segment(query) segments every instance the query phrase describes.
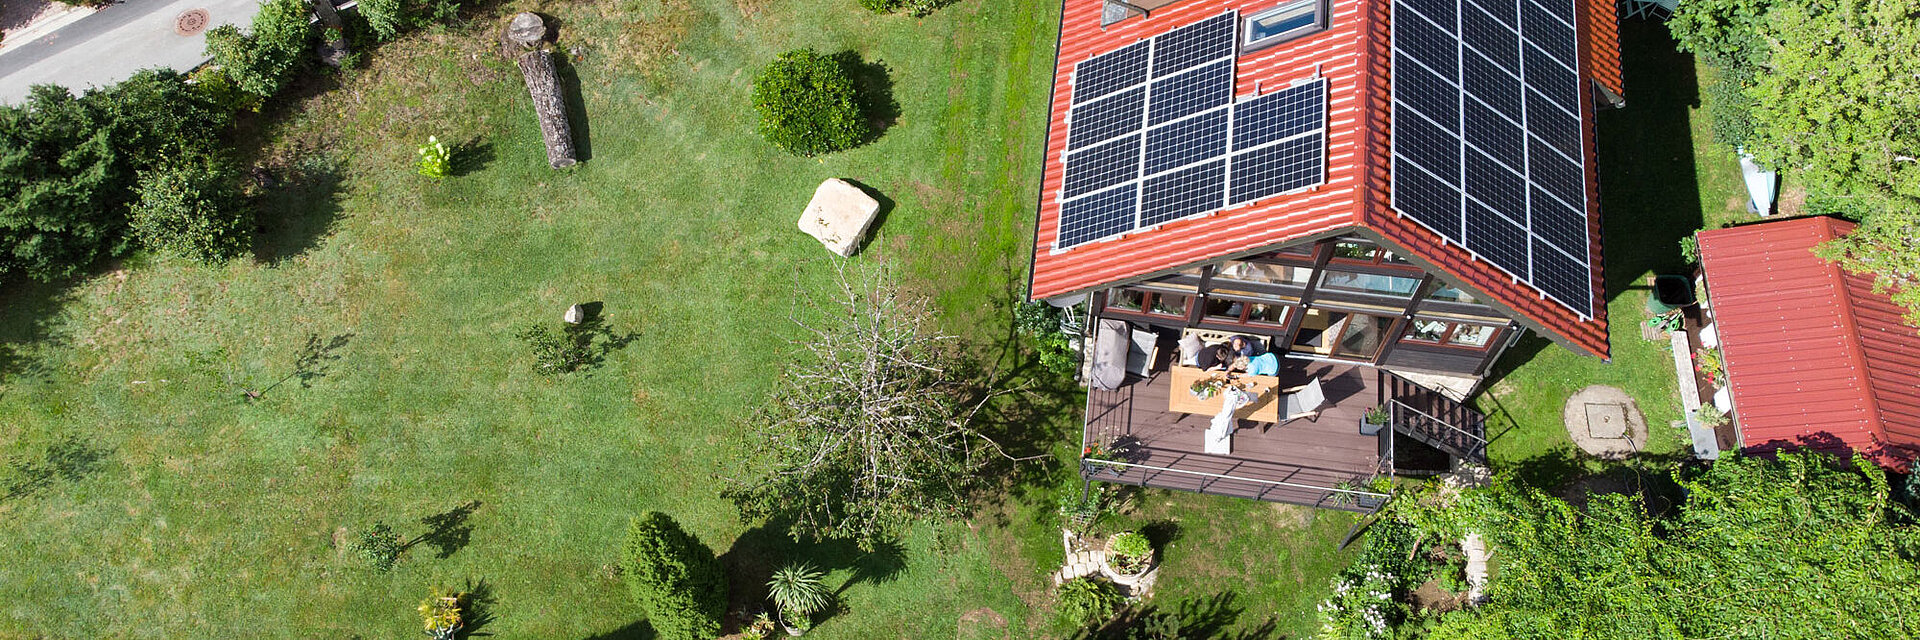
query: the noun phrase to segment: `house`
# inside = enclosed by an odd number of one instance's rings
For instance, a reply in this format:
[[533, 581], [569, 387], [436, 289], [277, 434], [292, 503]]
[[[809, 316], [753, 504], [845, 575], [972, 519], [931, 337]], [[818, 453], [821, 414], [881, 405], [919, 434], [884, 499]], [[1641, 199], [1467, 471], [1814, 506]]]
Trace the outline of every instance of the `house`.
[[1710, 329], [1705, 332], [1721, 351], [1727, 385], [1719, 400], [1731, 416], [1735, 442], [1747, 452], [1809, 449], [1840, 453], [1859, 452], [1889, 468], [1905, 472], [1920, 449], [1920, 330], [1902, 323], [1902, 310], [1885, 293], [1874, 293], [1869, 275], [1850, 273], [1812, 253], [1814, 247], [1852, 231], [1853, 223], [1818, 215], [1703, 231], [1698, 234], [1708, 302], [1702, 312]]
[[[1135, 345], [1133, 373], [1090, 390], [1085, 433], [1088, 475], [1110, 481], [1358, 510], [1381, 497], [1358, 487], [1382, 474], [1443, 470], [1454, 457], [1484, 462], [1484, 420], [1462, 403], [1505, 349], [1529, 330], [1579, 353], [1607, 358], [1594, 128], [1595, 111], [1622, 104], [1616, 10], [1609, 0], [1065, 0], [1030, 284], [1032, 299], [1088, 306], [1095, 359], [1121, 341]], [[1272, 376], [1203, 376], [1179, 346], [1230, 335], [1254, 336], [1279, 364]], [[1223, 401], [1207, 395], [1225, 383], [1258, 395], [1227, 428], [1209, 422]], [[1376, 406], [1389, 415], [1390, 429], [1365, 429], [1360, 420]]]

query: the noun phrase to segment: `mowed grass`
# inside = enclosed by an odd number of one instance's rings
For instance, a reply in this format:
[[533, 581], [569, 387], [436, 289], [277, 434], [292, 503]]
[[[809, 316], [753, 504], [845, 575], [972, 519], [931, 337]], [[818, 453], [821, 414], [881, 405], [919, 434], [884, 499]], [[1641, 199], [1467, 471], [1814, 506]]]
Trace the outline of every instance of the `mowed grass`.
[[[370, 66], [329, 81], [240, 137], [278, 182], [262, 200], [260, 259], [214, 268], [137, 258], [63, 287], [18, 287], [5, 293], [0, 434], [16, 475], [68, 437], [99, 457], [0, 505], [0, 637], [407, 637], [419, 633], [413, 607], [436, 585], [485, 584], [496, 602], [482, 631], [501, 637], [564, 638], [633, 631], [642, 615], [610, 570], [628, 518], [648, 509], [669, 512], [736, 565], [774, 563], [784, 547], [754, 536], [717, 492], [747, 418], [791, 353], [797, 292], [820, 290], [834, 267], [816, 241], [793, 228], [815, 185], [827, 177], [849, 177], [886, 196], [886, 217], [858, 262], [890, 264], [913, 289], [936, 294], [946, 325], [991, 351], [1005, 348], [1005, 304], [1023, 288], [1057, 26], [1057, 3], [968, 0], [925, 19], [870, 15], [850, 1], [509, 3], [476, 17], [472, 26], [420, 34], [372, 52]], [[914, 531], [899, 554], [904, 567], [888, 581], [857, 581], [843, 593], [847, 608], [815, 631], [819, 638], [1028, 637], [1033, 593], [1049, 567], [1007, 560], [1003, 529], [963, 524]], [[782, 154], [756, 136], [747, 96], [756, 70], [781, 49], [850, 50], [886, 68], [900, 115], [873, 145], [815, 160]], [[549, 170], [519, 72], [493, 49], [501, 17], [525, 9], [557, 17], [585, 111], [576, 113], [590, 160], [569, 172]], [[513, 334], [531, 322], [552, 323], [574, 302], [601, 302], [610, 325], [639, 337], [589, 374], [543, 379]], [[478, 502], [444, 547], [420, 543], [389, 573], [372, 572], [341, 548], [359, 526], [383, 520], [410, 537], [430, 531], [421, 520]], [[666, 11], [685, 20], [671, 57], [649, 70], [632, 64], [616, 34]], [[414, 148], [430, 135], [461, 145], [462, 175], [435, 184], [413, 174]], [[245, 404], [239, 388], [261, 389], [292, 373], [308, 336], [344, 341], [309, 378], [288, 380]], [[850, 576], [850, 555], [827, 557], [835, 584]]]
[[1646, 451], [1655, 456], [1691, 453], [1685, 431], [1668, 426], [1682, 417], [1671, 353], [1667, 343], [1642, 340], [1639, 324], [1648, 317], [1645, 306], [1649, 274], [1690, 273], [1677, 242], [1697, 229], [1750, 219], [1736, 157], [1730, 149], [1714, 141], [1699, 100], [1699, 75], [1706, 72], [1691, 55], [1677, 52], [1663, 23], [1628, 21], [1622, 24], [1627, 107], [1600, 113], [1599, 152], [1605, 261], [1612, 362], [1581, 355], [1532, 335], [1503, 356], [1477, 404], [1489, 416], [1490, 452], [1497, 466], [1542, 465], [1548, 477], [1564, 477], [1564, 472], [1599, 469], [1597, 461], [1579, 454], [1568, 436], [1561, 417], [1565, 401], [1577, 390], [1596, 383], [1624, 388], [1637, 401], [1650, 430]]

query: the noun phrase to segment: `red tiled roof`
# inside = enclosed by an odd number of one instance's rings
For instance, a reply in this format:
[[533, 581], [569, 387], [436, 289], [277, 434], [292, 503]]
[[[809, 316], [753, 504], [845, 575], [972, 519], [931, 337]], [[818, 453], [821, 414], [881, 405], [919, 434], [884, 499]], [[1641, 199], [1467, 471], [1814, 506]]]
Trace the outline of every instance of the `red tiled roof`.
[[1920, 332], [1901, 323], [1901, 310], [1887, 295], [1873, 293], [1869, 276], [1848, 273], [1811, 253], [1812, 247], [1851, 231], [1852, 223], [1825, 217], [1809, 217], [1700, 232], [1698, 237], [1716, 329], [1720, 339], [1743, 446], [1753, 450], [1800, 448], [1861, 451], [1889, 466], [1903, 469], [1920, 449]]
[[[1320, 75], [1329, 81], [1327, 179], [1323, 185], [1307, 191], [1276, 196], [1238, 207], [1064, 250], [1053, 249], [1059, 222], [1058, 194], [1064, 174], [1063, 152], [1074, 65], [1091, 57], [1230, 10], [1249, 12], [1272, 6], [1276, 0], [1187, 0], [1153, 11], [1150, 18], [1133, 17], [1103, 29], [1100, 25], [1101, 0], [1065, 0], [1029, 295], [1037, 299], [1090, 290], [1227, 256], [1245, 254], [1311, 236], [1350, 229], [1367, 229], [1458, 284], [1488, 295], [1482, 298], [1513, 314], [1515, 320], [1579, 351], [1603, 357], [1608, 354], [1604, 300], [1601, 293], [1597, 182], [1592, 100], [1583, 100], [1589, 189], [1589, 215], [1596, 317], [1586, 318], [1545, 298], [1541, 293], [1390, 210], [1390, 0], [1335, 1], [1327, 31], [1248, 54], [1237, 61], [1235, 100]], [[1592, 42], [1615, 31], [1586, 26], [1600, 10], [1590, 9], [1573, 18], [1582, 31], [1581, 62], [1583, 77], [1596, 65]], [[1617, 70], [1617, 36], [1613, 36], [1612, 57]], [[1611, 0], [1585, 0], [1591, 4], [1609, 4]]]
[[1587, 52], [1585, 56], [1589, 76], [1615, 94], [1624, 95], [1624, 83], [1621, 60], [1617, 4], [1610, 0], [1587, 0], [1586, 13], [1587, 27], [1585, 31]]

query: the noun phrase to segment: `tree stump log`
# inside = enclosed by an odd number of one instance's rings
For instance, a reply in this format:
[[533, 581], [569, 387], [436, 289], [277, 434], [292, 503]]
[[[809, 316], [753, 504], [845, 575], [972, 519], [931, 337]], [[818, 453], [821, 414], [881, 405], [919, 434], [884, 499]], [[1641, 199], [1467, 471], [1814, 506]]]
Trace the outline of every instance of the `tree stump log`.
[[335, 37], [324, 38], [318, 52], [322, 62], [333, 68], [341, 68], [350, 52], [349, 45], [344, 37], [343, 24], [331, 0], [308, 0], [314, 14], [321, 25], [327, 29], [331, 29]]
[[559, 86], [557, 68], [552, 53], [545, 50], [534, 50], [521, 54], [517, 59], [517, 63], [523, 74], [544, 137], [550, 165], [555, 169], [576, 165], [575, 149], [568, 123], [563, 89]]
[[547, 37], [548, 31], [542, 18], [532, 13], [525, 12], [514, 15], [505, 32], [506, 39], [525, 48], [532, 48]]

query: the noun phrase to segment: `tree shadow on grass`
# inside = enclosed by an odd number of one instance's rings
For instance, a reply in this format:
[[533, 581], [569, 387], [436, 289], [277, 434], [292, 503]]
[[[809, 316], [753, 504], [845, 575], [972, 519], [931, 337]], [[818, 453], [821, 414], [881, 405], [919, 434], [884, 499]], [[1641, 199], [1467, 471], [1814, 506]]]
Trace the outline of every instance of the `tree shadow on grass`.
[[445, 512], [421, 518], [420, 522], [428, 527], [428, 531], [402, 545], [403, 550], [422, 543], [435, 547], [437, 551], [436, 557], [442, 559], [449, 557], [469, 544], [473, 527], [466, 522], [483, 504], [476, 499], [457, 506]]
[[1207, 597], [1189, 598], [1167, 607], [1154, 603], [1130, 608], [1105, 624], [1077, 633], [1074, 640], [1132, 640], [1136, 638], [1197, 638], [1227, 640], [1266, 640], [1277, 637], [1276, 621], [1269, 619], [1256, 628], [1232, 632], [1228, 631], [1247, 610], [1234, 592], [1221, 592]]
[[645, 620], [627, 624], [619, 628], [587, 637], [585, 640], [655, 640], [657, 633]]
[[4, 491], [0, 493], [0, 504], [26, 498], [60, 483], [75, 483], [96, 472], [103, 466], [102, 462], [110, 452], [76, 436], [69, 435], [54, 442], [39, 456], [12, 456], [6, 467]]
[[289, 166], [277, 171], [263, 167], [255, 170], [255, 180], [262, 185], [263, 191], [257, 199], [255, 235], [253, 249], [256, 262], [277, 266], [314, 248], [329, 234], [342, 213], [341, 201], [345, 176], [343, 164], [322, 151], [302, 151]]
[[[748, 613], [770, 608], [766, 585], [775, 570], [790, 563], [805, 562], [828, 572], [846, 570], [850, 574], [832, 593], [837, 601], [851, 587], [862, 583], [879, 585], [894, 581], [905, 572], [907, 559], [905, 548], [895, 541], [880, 541], [868, 552], [850, 540], [797, 541], [789, 533], [791, 525], [783, 521], [773, 521], [756, 526], [739, 536], [728, 550], [719, 557], [729, 576], [729, 610]], [[838, 607], [830, 606], [818, 623], [830, 618], [838, 612]]]
[[53, 370], [47, 362], [33, 354], [34, 346], [60, 346], [69, 341], [55, 333], [55, 321], [68, 292], [79, 279], [56, 283], [44, 283], [21, 281], [10, 282], [0, 285], [0, 397], [4, 397], [8, 382], [25, 379], [45, 379]]
[[844, 50], [831, 56], [850, 76], [855, 88], [855, 100], [860, 107], [862, 116], [868, 122], [870, 131], [867, 137], [857, 143], [863, 145], [878, 139], [897, 122], [901, 114], [901, 107], [893, 95], [893, 82], [891, 78], [891, 68], [882, 60], [867, 61], [853, 50]]
[[458, 634], [458, 638], [465, 638], [491, 636], [493, 633], [481, 633], [482, 629], [497, 619], [491, 610], [498, 601], [491, 585], [484, 578], [476, 581], [469, 578], [461, 592], [468, 594], [464, 613], [466, 624]]

